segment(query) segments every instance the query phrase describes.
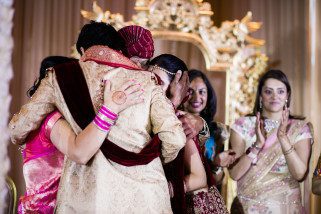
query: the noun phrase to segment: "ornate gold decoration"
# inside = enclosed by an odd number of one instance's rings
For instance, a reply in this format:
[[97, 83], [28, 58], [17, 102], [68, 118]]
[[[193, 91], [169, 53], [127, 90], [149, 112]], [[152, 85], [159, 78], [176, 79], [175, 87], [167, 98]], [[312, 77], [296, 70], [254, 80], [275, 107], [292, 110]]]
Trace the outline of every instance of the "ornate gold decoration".
[[118, 13], [112, 15], [110, 11], [106, 11], [104, 12], [101, 7], [98, 6], [96, 1], [94, 1], [92, 7], [93, 11], [89, 11], [81, 10], [81, 15], [85, 18], [91, 20], [93, 20], [99, 22], [103, 22], [108, 23], [114, 26], [118, 29], [126, 25], [125, 24], [124, 19], [122, 15]]
[[[226, 96], [225, 123], [229, 124], [233, 123], [235, 119], [250, 112], [254, 103], [254, 96], [260, 74], [265, 71], [268, 59], [265, 55], [261, 53], [260, 48], [266, 41], [254, 38], [249, 34], [260, 29], [262, 23], [258, 22], [252, 22], [252, 13], [248, 12], [242, 20], [224, 21], [219, 28], [215, 26], [211, 18], [213, 14], [210, 3], [199, 0], [136, 0], [135, 7], [137, 13], [133, 16], [131, 21], [125, 22], [122, 15], [118, 14], [112, 14], [108, 11], [104, 11], [94, 2], [92, 12], [84, 11], [80, 11], [85, 18], [106, 22], [111, 24], [117, 29], [132, 24], [139, 25], [151, 30], [153, 37], [164, 40], [189, 42], [193, 44], [199, 48], [204, 56], [207, 70], [213, 72], [226, 72]], [[227, 198], [227, 204], [230, 205], [235, 194], [235, 185], [229, 181], [227, 188], [229, 194]]]
[[265, 41], [251, 37], [249, 33], [257, 31], [261, 27], [262, 23], [258, 22], [252, 22], [252, 13], [248, 12], [242, 20], [224, 21], [219, 28], [214, 25], [211, 17], [213, 14], [210, 3], [199, 0], [136, 0], [135, 7], [137, 13], [133, 16], [131, 21], [125, 22], [121, 14], [113, 14], [109, 11], [104, 11], [94, 2], [92, 11], [80, 11], [84, 18], [108, 23], [112, 25], [117, 29], [132, 24], [136, 24], [142, 26], [151, 30], [154, 38], [159, 38], [164, 40], [181, 41], [189, 42], [197, 46], [203, 53], [208, 71], [219, 71], [227, 72], [227, 95], [226, 106], [230, 106], [226, 111], [226, 123], [232, 123], [234, 119], [251, 111], [253, 104], [253, 94], [257, 85], [258, 76], [265, 70], [267, 63], [267, 58], [258, 48], [264, 45]]

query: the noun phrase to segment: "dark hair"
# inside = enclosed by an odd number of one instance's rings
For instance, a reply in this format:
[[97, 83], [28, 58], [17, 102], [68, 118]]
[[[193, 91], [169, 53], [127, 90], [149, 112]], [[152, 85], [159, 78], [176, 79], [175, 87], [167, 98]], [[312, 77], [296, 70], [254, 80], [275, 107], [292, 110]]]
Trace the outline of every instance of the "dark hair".
[[[189, 70], [184, 62], [184, 61], [177, 57], [173, 55], [169, 54], [162, 54], [152, 59], [149, 63], [149, 65], [156, 65], [167, 70], [168, 71], [176, 74], [178, 70], [185, 71]], [[168, 77], [171, 82], [174, 77], [174, 75], [171, 75], [167, 73]]]
[[[263, 87], [267, 79], [271, 79], [270, 78], [278, 80], [285, 84], [287, 91], [288, 95], [287, 102], [287, 107], [290, 107], [291, 99], [291, 87], [287, 77], [281, 70], [269, 70], [260, 77], [256, 95], [255, 104], [253, 110], [253, 112], [248, 116], [254, 116], [259, 112], [261, 111], [260, 106], [260, 96], [262, 92]], [[289, 116], [290, 119], [304, 119], [304, 117], [300, 116], [295, 116], [291, 114]]]
[[217, 110], [217, 99], [216, 94], [210, 82], [207, 77], [202, 71], [194, 69], [190, 69], [192, 70], [189, 70], [188, 74], [190, 82], [197, 78], [201, 78], [204, 82], [207, 88], [208, 93], [206, 107], [201, 111], [200, 116], [208, 123], [212, 122]]
[[35, 81], [33, 86], [27, 91], [27, 96], [30, 97], [33, 95], [39, 86], [41, 82], [42, 79], [45, 78], [45, 77], [47, 73], [47, 69], [56, 65], [73, 61], [77, 61], [77, 59], [73, 58], [66, 57], [62, 56], [50, 56], [45, 58], [44, 58], [41, 63], [40, 70], [39, 78]]
[[101, 22], [97, 22], [92, 21], [88, 24], [85, 24], [82, 28], [77, 40], [76, 47], [79, 54], [81, 55], [81, 46], [85, 50], [86, 50], [92, 46], [99, 45], [107, 46], [112, 49], [120, 51], [121, 50], [125, 48], [125, 43], [123, 39], [115, 29], [115, 28], [108, 24]]
[[204, 82], [207, 88], [207, 100], [206, 107], [200, 112], [200, 116], [206, 121], [209, 127], [211, 137], [212, 136], [214, 136], [214, 138], [217, 142], [217, 151], [221, 151], [223, 147], [223, 145], [219, 140], [221, 137], [222, 129], [218, 127], [217, 123], [213, 120], [216, 114], [217, 108], [217, 97], [215, 91], [212, 86], [209, 80], [205, 74], [202, 71], [194, 69], [190, 69], [188, 73], [189, 78], [190, 82], [197, 78], [201, 78]]

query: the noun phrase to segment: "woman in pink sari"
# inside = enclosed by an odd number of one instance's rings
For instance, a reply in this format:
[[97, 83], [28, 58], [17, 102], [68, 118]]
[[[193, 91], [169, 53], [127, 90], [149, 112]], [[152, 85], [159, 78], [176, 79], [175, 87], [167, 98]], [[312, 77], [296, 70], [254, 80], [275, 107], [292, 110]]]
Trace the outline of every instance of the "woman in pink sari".
[[[23, 171], [26, 184], [26, 194], [20, 198], [18, 213], [53, 213], [56, 203], [56, 199], [60, 177], [62, 172], [65, 154], [70, 159], [78, 163], [85, 164], [89, 161], [92, 156], [97, 152], [107, 135], [109, 130], [96, 120], [99, 113], [97, 115], [95, 120], [89, 125], [77, 136], [75, 134], [69, 125], [62, 117], [59, 111], [54, 111], [47, 116], [43, 121], [40, 128], [28, 135], [22, 150], [23, 158]], [[106, 81], [104, 96], [104, 106], [108, 106], [115, 115], [130, 106], [143, 101], [139, 98], [142, 92], [139, 85], [132, 82], [124, 85], [121, 90], [127, 94], [127, 101], [120, 105], [115, 104], [112, 98], [114, 91], [111, 91], [110, 81]], [[31, 97], [39, 86], [42, 79], [46, 77], [47, 70], [56, 65], [69, 62], [76, 61], [75, 59], [59, 56], [46, 57], [42, 62], [40, 72], [40, 76], [33, 87], [28, 91], [28, 95]], [[116, 118], [108, 121], [114, 121], [118, 118]], [[102, 87], [104, 87], [104, 82], [102, 82]]]
[[309, 170], [309, 162], [311, 154], [313, 141], [312, 130], [312, 126], [301, 117], [297, 117], [290, 114], [289, 110], [291, 98], [291, 89], [287, 77], [282, 71], [276, 70], [270, 70], [262, 76], [259, 82], [254, 110], [252, 115], [238, 119], [232, 127], [230, 142], [231, 147], [236, 153], [238, 159], [230, 169], [231, 178], [237, 181], [237, 196], [241, 206], [234, 210], [232, 204], [232, 213], [278, 213], [282, 214], [303, 213], [309, 213], [309, 203], [311, 171], [311, 165]]

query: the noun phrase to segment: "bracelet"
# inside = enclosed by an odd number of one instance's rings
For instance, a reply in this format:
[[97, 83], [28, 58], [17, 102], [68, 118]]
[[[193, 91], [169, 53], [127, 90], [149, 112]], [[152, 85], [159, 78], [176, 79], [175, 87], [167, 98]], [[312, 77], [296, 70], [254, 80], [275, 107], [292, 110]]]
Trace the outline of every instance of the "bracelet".
[[100, 112], [106, 116], [113, 120], [117, 119], [117, 117], [118, 115], [110, 110], [104, 105], [102, 105], [99, 111]]
[[288, 151], [283, 152], [284, 155], [288, 155], [289, 154], [294, 150], [294, 146], [292, 144], [290, 148], [291, 149], [286, 150]]
[[101, 120], [97, 115], [94, 119], [93, 123], [97, 126], [96, 127], [102, 131], [106, 131], [105, 132], [109, 131], [109, 129], [111, 125], [106, 122], [105, 122], [102, 120]]
[[109, 110], [106, 106], [102, 106], [98, 112], [95, 118], [94, 118], [93, 122], [98, 129], [105, 132], [108, 132], [111, 126], [114, 125], [116, 118], [117, 120], [118, 115]]
[[252, 147], [250, 147], [246, 150], [246, 154], [248, 158], [249, 157], [252, 161], [251, 162], [254, 166], [257, 162], [257, 154], [253, 153], [252, 151]]
[[108, 132], [109, 131], [109, 127], [103, 126], [105, 125], [100, 124], [98, 120], [96, 120], [95, 121], [96, 117], [93, 122], [96, 127], [100, 130], [106, 132]]
[[258, 150], [259, 151], [261, 151], [263, 147], [259, 147], [256, 143], [253, 143], [251, 147]]
[[102, 120], [110, 124], [110, 125], [114, 125], [116, 119], [112, 119], [109, 117], [103, 114], [99, 111], [96, 116], [100, 118]]

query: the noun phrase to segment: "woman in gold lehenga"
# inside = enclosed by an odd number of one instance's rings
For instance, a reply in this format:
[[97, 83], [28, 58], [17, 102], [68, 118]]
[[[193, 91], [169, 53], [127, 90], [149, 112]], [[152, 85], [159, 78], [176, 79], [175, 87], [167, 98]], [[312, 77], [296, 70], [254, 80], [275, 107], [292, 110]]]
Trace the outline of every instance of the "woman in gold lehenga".
[[284, 214], [289, 213], [308, 213], [309, 203], [310, 184], [311, 176], [306, 175], [309, 174], [309, 160], [311, 155], [313, 140], [311, 124], [305, 121], [304, 118], [294, 116], [289, 113], [289, 109], [291, 98], [291, 89], [287, 77], [282, 71], [276, 70], [270, 70], [261, 77], [258, 87], [255, 106], [252, 114], [238, 119], [232, 127], [230, 142], [231, 147], [236, 153], [238, 159], [230, 169], [231, 178], [237, 181], [238, 197], [241, 206], [239, 210], [243, 213], [280, 213]]

